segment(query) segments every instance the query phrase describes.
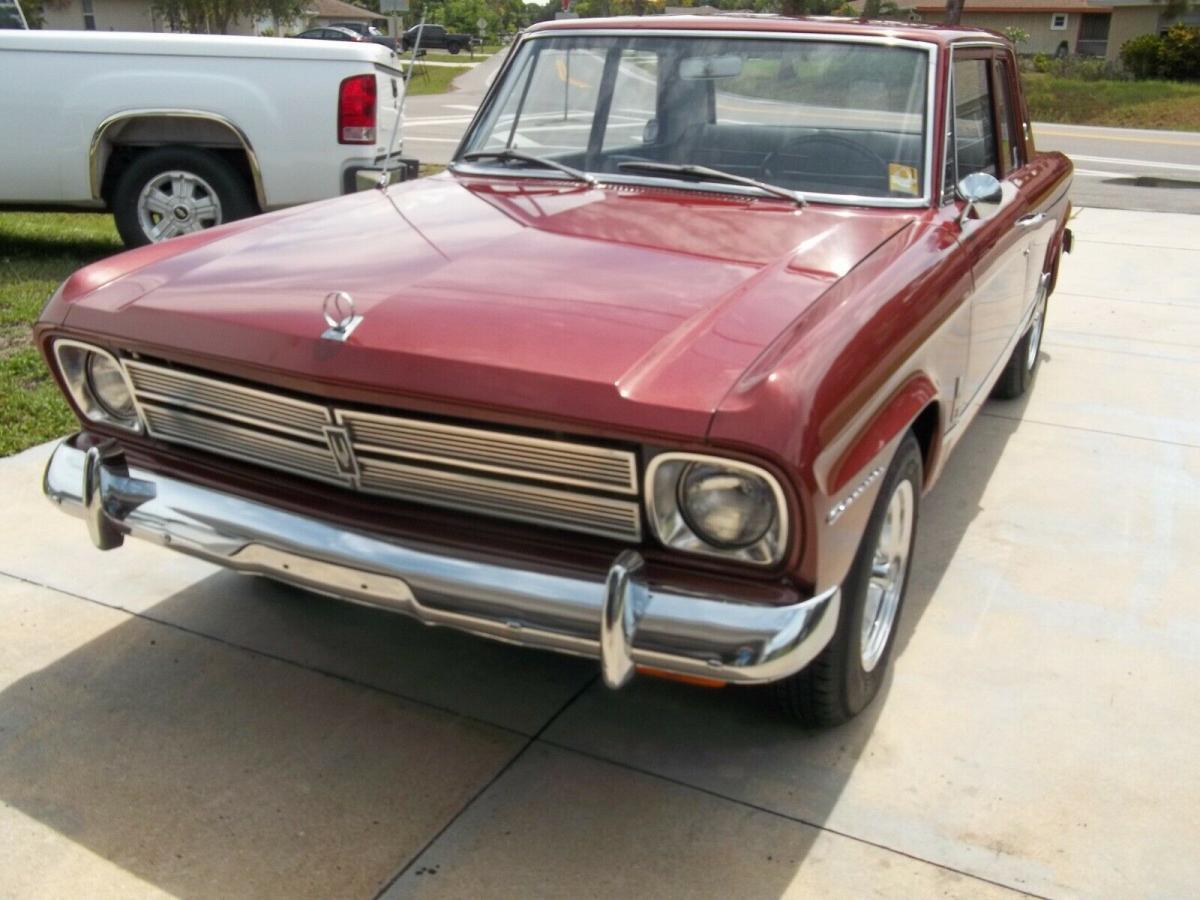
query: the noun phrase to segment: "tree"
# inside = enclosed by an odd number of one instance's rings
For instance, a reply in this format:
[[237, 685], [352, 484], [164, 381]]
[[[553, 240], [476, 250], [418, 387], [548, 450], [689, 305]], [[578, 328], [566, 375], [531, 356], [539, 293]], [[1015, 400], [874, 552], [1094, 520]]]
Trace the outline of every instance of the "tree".
[[155, 14], [164, 19], [172, 31], [198, 33], [225, 34], [231, 25], [242, 19], [256, 19], [260, 17], [271, 17], [277, 23], [289, 22], [301, 16], [307, 4], [302, 0], [152, 0], [151, 7]]
[[946, 7], [945, 22], [948, 24], [959, 24], [960, 22], [965, 0], [947, 0]]

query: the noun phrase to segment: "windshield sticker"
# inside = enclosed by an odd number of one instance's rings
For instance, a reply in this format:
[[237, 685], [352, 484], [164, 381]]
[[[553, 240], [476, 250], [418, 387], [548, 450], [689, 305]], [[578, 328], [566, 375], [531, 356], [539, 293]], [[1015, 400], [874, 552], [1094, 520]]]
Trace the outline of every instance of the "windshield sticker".
[[916, 167], [893, 162], [888, 164], [888, 170], [889, 190], [894, 193], [900, 193], [915, 196], [919, 194], [918, 171]]

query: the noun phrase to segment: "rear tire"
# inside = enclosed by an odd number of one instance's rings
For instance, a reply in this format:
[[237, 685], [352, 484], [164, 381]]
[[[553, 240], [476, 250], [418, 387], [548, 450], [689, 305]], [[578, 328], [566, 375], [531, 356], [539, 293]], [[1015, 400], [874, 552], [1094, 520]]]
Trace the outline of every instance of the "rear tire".
[[843, 587], [836, 634], [819, 656], [804, 670], [771, 686], [777, 707], [786, 715], [810, 727], [827, 727], [840, 724], [860, 714], [878, 693], [888, 667], [911, 568], [923, 475], [922, 451], [911, 431], [903, 438], [882, 485], [858, 551]]
[[448, 48], [450, 54], [455, 55], [459, 54], [463, 48], [461, 44], [455, 43], [451, 43]]
[[1045, 318], [1047, 310], [1049, 289], [1047, 280], [1045, 288], [1039, 287], [1040, 296], [1037, 301], [1033, 318], [1026, 332], [1016, 346], [991, 394], [993, 398], [1006, 400], [1019, 398], [1033, 385], [1040, 363], [1040, 348], [1044, 331]]
[[166, 146], [142, 153], [133, 160], [117, 180], [112, 197], [112, 208], [117, 229], [128, 248], [137, 247], [208, 228], [255, 214], [258, 210], [249, 185], [235, 169], [214, 152], [186, 146]]

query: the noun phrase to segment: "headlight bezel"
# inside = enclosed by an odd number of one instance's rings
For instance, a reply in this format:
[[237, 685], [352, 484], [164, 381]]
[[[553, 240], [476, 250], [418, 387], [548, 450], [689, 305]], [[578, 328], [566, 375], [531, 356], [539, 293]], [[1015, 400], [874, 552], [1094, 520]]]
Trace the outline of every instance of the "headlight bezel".
[[[733, 458], [683, 452], [664, 452], [653, 457], [648, 464], [645, 477], [645, 508], [651, 530], [660, 543], [668, 549], [762, 567], [772, 567], [782, 562], [788, 554], [791, 519], [786, 495], [778, 479], [765, 468]], [[707, 540], [692, 527], [681, 506], [680, 491], [683, 478], [691, 466], [696, 464], [712, 465], [760, 480], [766, 485], [774, 502], [774, 516], [764, 535], [754, 543], [746, 546], [720, 546]]]
[[[143, 432], [143, 425], [130, 378], [120, 359], [113, 353], [94, 344], [67, 338], [52, 339], [52, 350], [60, 378], [75, 408], [89, 421], [136, 433]], [[109, 407], [108, 402], [100, 398], [93, 384], [90, 361], [91, 356], [102, 357], [119, 372], [131, 402], [133, 413], [128, 417], [119, 416]]]

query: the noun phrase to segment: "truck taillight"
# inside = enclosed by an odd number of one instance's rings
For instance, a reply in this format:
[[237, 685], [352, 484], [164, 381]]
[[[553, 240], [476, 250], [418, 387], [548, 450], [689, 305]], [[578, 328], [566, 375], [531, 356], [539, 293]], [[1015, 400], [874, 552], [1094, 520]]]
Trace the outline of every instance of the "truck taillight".
[[375, 142], [376, 110], [377, 89], [375, 75], [359, 75], [346, 78], [340, 83], [338, 109], [338, 142], [344, 144], [371, 144]]

